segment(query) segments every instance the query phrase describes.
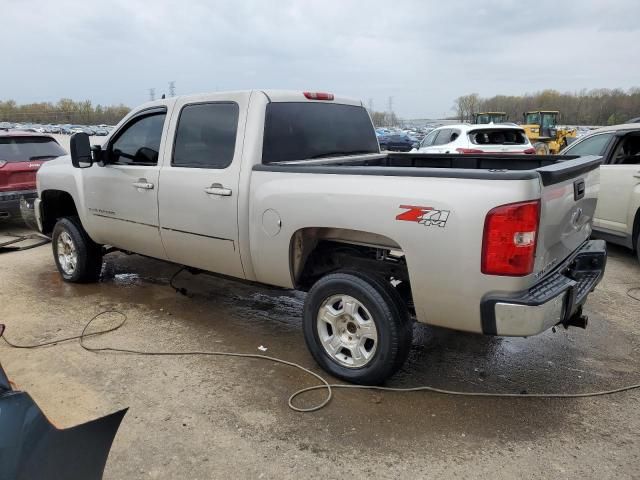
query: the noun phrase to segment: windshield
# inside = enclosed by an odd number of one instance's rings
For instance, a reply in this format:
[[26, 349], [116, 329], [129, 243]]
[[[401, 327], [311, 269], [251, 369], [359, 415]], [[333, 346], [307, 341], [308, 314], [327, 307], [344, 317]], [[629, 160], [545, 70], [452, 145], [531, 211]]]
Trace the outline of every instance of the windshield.
[[307, 102], [292, 102], [290, 103], [271, 103], [267, 106], [266, 114], [262, 161], [266, 164], [276, 162], [300, 160], [354, 154], [379, 153], [378, 142], [369, 115], [363, 107], [329, 103]]
[[526, 116], [525, 123], [529, 125], [539, 125], [540, 123], [540, 117], [538, 113], [528, 113]]
[[496, 113], [487, 113], [485, 114], [478, 114], [476, 123], [480, 124], [497, 123], [502, 123], [506, 121], [506, 114]]
[[542, 114], [542, 126], [546, 128], [552, 128], [556, 126], [556, 115], [554, 114]]
[[34, 160], [58, 157], [67, 154], [64, 150], [54, 139], [47, 137], [38, 137], [27, 136], [23, 137], [0, 137], [0, 160], [10, 162], [14, 162]]

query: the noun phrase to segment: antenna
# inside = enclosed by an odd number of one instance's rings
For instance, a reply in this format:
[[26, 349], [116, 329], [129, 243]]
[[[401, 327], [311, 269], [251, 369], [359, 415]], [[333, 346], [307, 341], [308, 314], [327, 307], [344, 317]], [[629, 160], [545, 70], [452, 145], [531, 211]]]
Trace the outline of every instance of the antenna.
[[149, 95], [150, 101], [154, 101], [155, 99], [155, 88], [149, 88]]
[[175, 95], [175, 81], [170, 81], [168, 82], [169, 88], [169, 95], [170, 97], [174, 97]]

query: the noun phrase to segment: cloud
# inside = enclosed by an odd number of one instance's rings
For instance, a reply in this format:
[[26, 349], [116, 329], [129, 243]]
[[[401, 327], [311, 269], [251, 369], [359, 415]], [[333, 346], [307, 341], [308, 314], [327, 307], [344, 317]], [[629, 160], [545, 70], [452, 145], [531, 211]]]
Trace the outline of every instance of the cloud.
[[139, 0], [95, 1], [1, 0], [0, 30], [4, 44], [0, 82], [0, 96], [23, 102], [66, 98], [91, 99], [97, 103], [125, 103], [133, 106], [146, 100], [148, 88], [155, 87], [158, 93], [167, 91], [167, 82], [175, 79], [178, 93], [247, 88], [319, 89], [372, 100], [376, 109], [386, 108], [388, 97], [392, 97], [395, 110], [403, 117], [431, 117], [449, 114], [454, 97], [474, 91], [486, 96], [498, 93], [515, 94], [547, 88], [575, 91], [585, 88], [634, 86], [640, 77], [640, 65], [635, 60], [640, 37], [640, 4], [636, 1], [521, 2], [516, 0], [486, 0], [469, 2], [344, 0], [262, 2], [258, 1], [158, 0], [151, 2]]

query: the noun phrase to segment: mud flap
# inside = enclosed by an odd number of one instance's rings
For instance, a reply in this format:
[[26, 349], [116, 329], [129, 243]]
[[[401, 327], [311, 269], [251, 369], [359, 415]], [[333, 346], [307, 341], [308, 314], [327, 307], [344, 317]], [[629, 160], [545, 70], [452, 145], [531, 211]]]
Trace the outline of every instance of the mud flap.
[[[113, 440], [127, 409], [122, 410], [77, 426], [65, 429], [58, 429], [48, 420], [32, 398], [26, 392], [10, 390], [8, 382], [2, 381], [0, 385], [0, 480], [49, 480], [53, 479], [78, 480], [97, 480], [102, 479], [104, 469]], [[0, 380], [7, 379], [0, 366]]]

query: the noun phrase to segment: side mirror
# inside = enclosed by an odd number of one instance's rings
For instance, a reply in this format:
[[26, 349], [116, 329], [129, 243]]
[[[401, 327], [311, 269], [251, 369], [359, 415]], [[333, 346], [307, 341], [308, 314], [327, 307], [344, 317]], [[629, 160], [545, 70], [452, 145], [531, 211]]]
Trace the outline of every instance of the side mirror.
[[89, 137], [86, 133], [81, 132], [73, 134], [70, 139], [70, 152], [72, 164], [75, 168], [87, 168], [92, 166], [93, 162]]

